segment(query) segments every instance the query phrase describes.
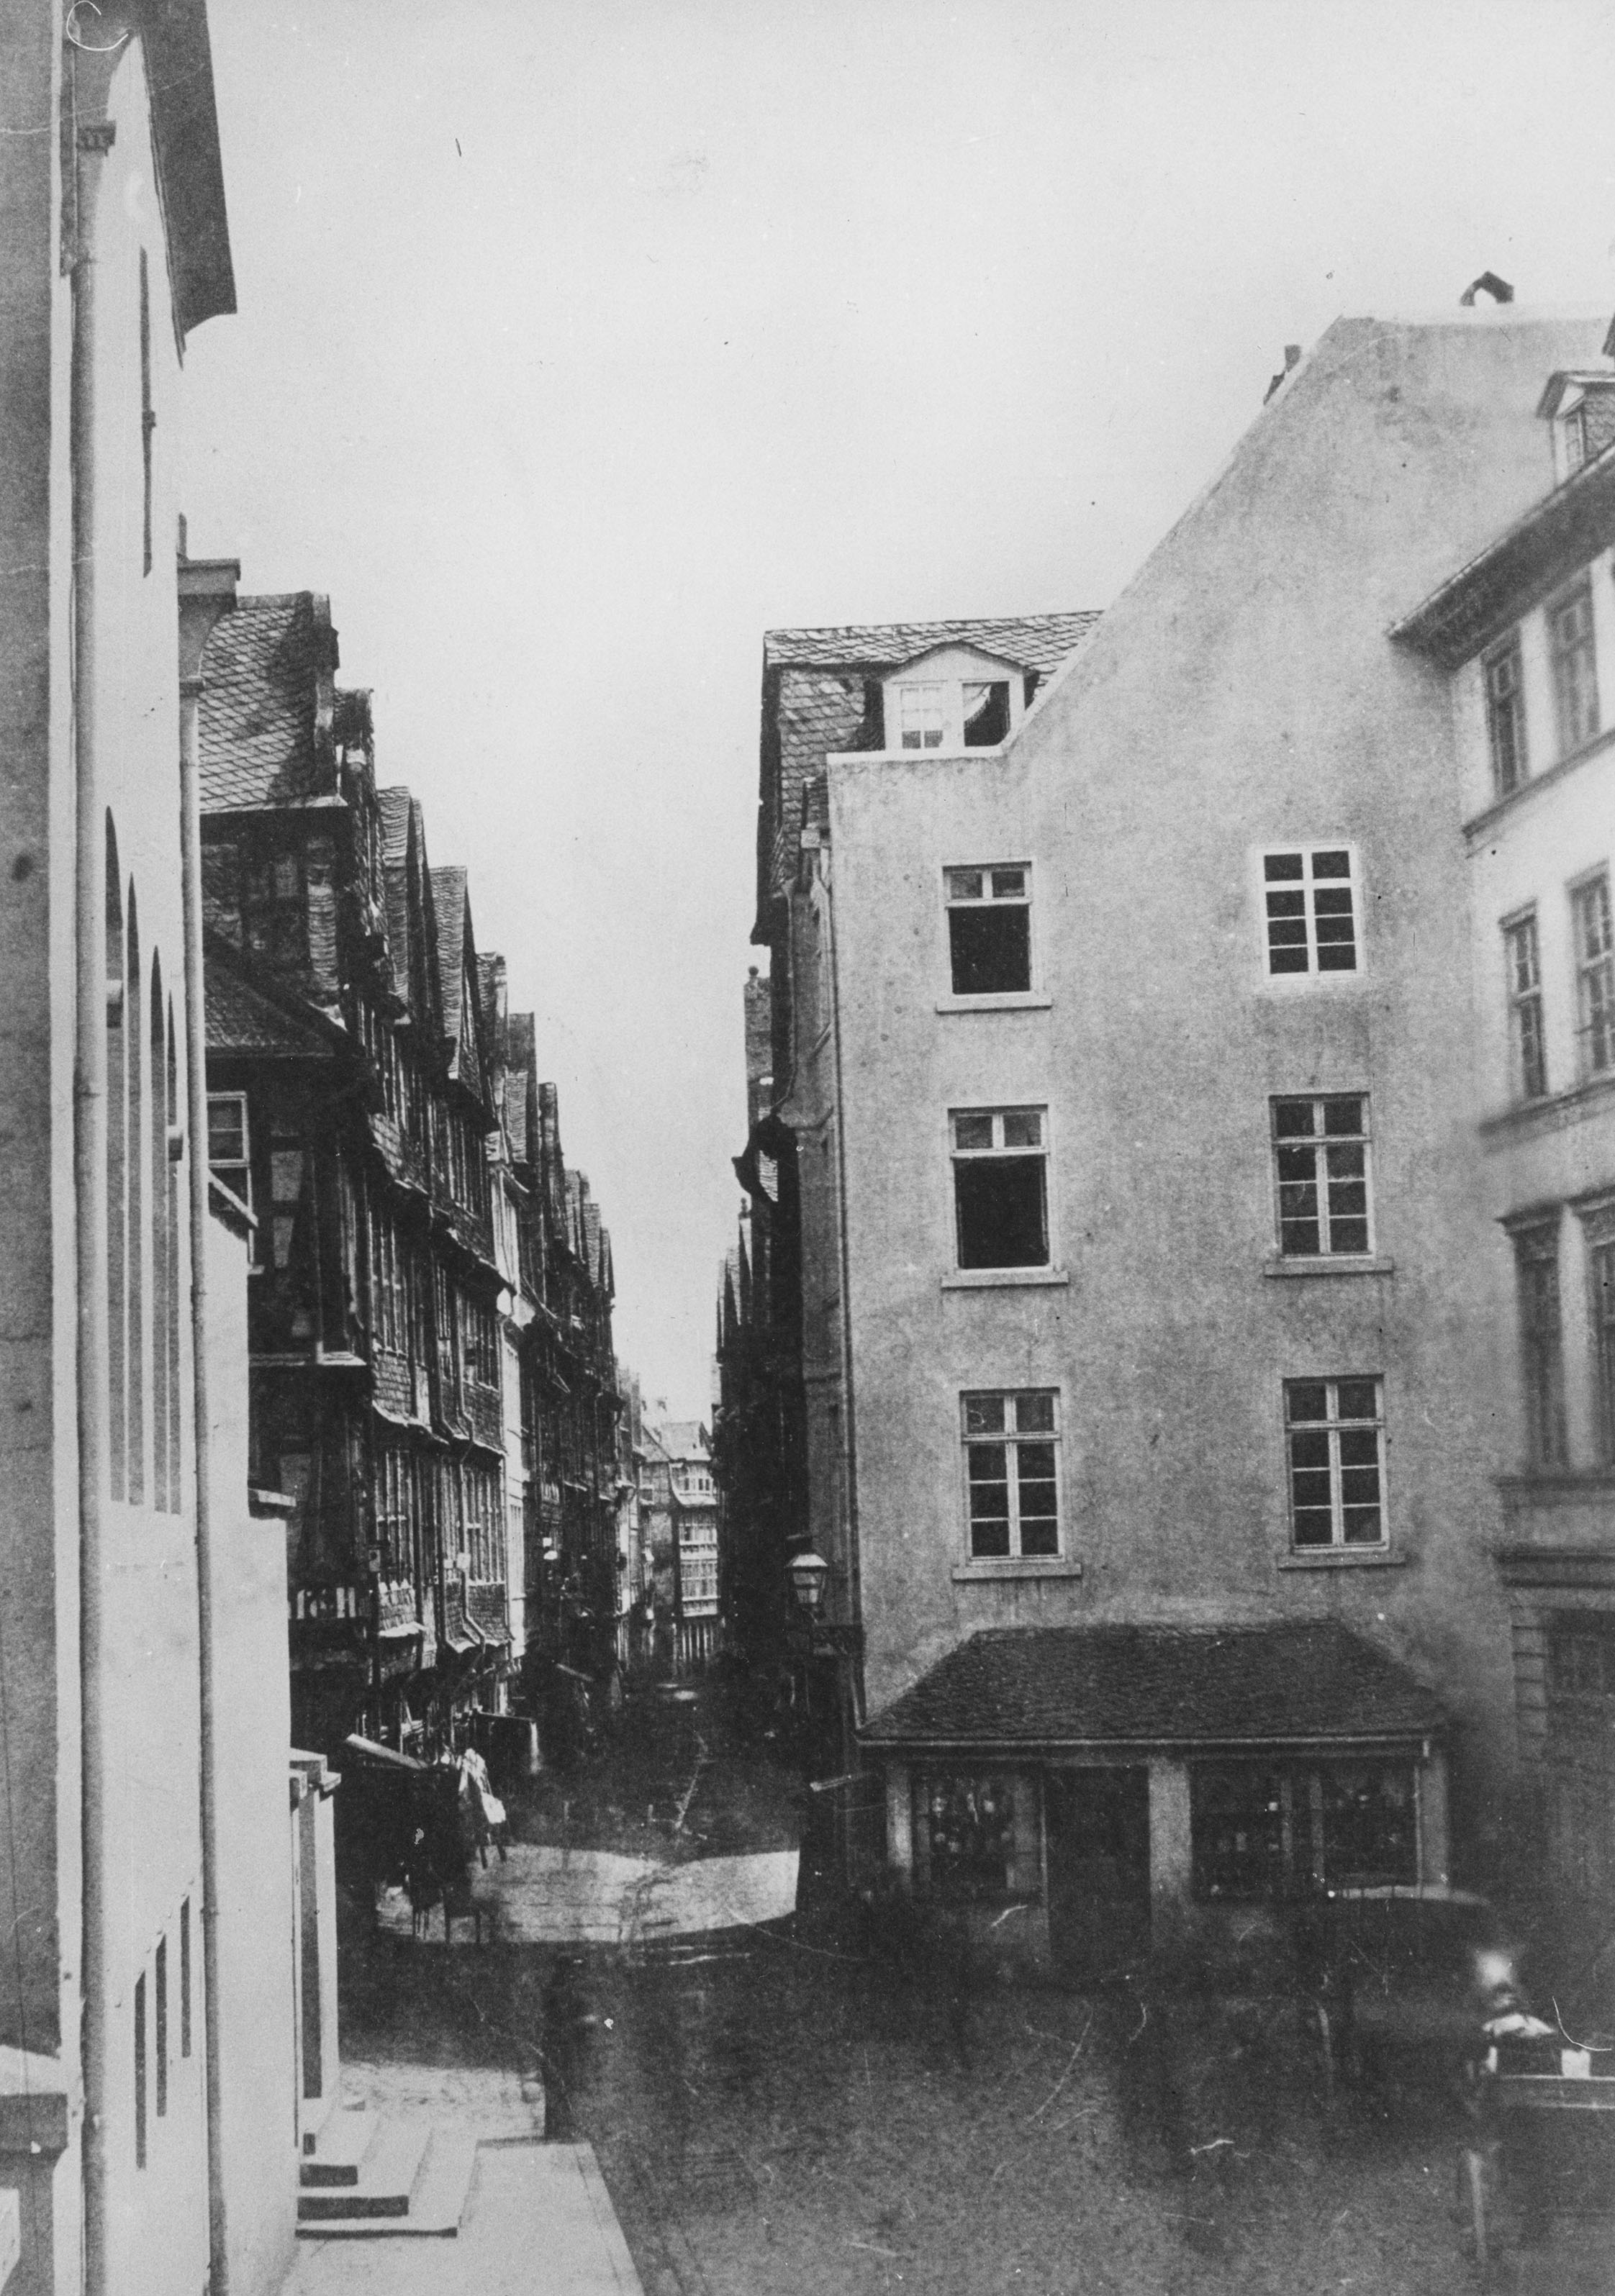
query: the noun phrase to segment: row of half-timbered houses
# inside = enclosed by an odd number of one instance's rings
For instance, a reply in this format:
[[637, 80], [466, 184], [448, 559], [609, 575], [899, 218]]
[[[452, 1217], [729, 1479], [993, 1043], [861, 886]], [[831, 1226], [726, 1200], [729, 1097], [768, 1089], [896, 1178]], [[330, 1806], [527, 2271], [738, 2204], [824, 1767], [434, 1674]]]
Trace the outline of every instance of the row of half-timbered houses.
[[611, 1246], [585, 1176], [563, 1163], [555, 1086], [538, 1080], [533, 1017], [507, 1012], [503, 960], [478, 948], [465, 871], [430, 862], [422, 808], [405, 787], [378, 787], [370, 695], [337, 688], [338, 646], [326, 598], [306, 593], [228, 599], [204, 657], [201, 718], [211, 1166], [254, 1218], [250, 1300], [252, 1472], [263, 1503], [287, 1519], [293, 1726], [301, 1742], [330, 1747], [353, 1731], [398, 1745], [434, 1742], [464, 1709], [493, 1713], [609, 1670], [617, 1641], [617, 1381], [611, 1349]]

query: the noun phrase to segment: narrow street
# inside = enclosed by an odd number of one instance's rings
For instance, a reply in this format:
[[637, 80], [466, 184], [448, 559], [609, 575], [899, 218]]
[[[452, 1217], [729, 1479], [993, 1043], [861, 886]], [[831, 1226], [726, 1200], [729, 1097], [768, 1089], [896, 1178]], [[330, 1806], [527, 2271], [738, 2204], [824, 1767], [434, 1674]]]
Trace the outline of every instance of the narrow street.
[[[1094, 1997], [984, 1979], [964, 1990], [930, 1956], [849, 1923], [799, 1920], [776, 1904], [805, 1795], [785, 1765], [740, 1746], [720, 1695], [709, 1690], [670, 1718], [665, 1701], [631, 1702], [614, 1736], [568, 1777], [550, 1773], [513, 1812], [517, 1837], [504, 1868], [488, 1871], [505, 1918], [492, 1942], [411, 1940], [406, 1912], [346, 1946], [342, 2051], [360, 2087], [439, 2098], [457, 2112], [545, 2090], [549, 2138], [592, 2144], [646, 2296], [811, 2296], [915, 2288], [946, 2296], [1113, 2291], [1434, 2296], [1475, 2284], [1453, 2216], [1457, 2117], [1441, 2097], [1390, 2091], [1330, 2102], [1286, 1998], [1216, 2000], [1127, 1984]], [[1565, 2219], [1545, 2251], [1508, 2243], [1493, 2285], [1602, 2296], [1608, 2271], [1586, 2222]]]

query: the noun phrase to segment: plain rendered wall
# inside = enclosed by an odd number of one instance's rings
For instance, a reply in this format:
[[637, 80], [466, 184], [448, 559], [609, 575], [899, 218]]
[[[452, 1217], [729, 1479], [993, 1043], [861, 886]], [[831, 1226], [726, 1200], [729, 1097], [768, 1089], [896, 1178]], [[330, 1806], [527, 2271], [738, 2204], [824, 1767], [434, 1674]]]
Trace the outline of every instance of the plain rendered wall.
[[298, 2172], [292, 1858], [288, 1836], [288, 1764], [291, 1739], [285, 1534], [280, 1517], [253, 1518], [248, 1508], [247, 1259], [244, 1237], [216, 1218], [209, 1239], [211, 1539], [215, 1677], [221, 1704], [217, 1734], [218, 1980], [222, 2134], [230, 2284], [234, 2296], [274, 2296], [289, 2269], [294, 2241]]
[[0, 1024], [0, 1256], [7, 1306], [0, 1350], [0, 1699], [12, 1775], [28, 1780], [0, 1843], [0, 1891], [19, 1914], [0, 1981], [0, 2045], [63, 2055], [62, 2086], [76, 2080], [79, 1798], [76, 1512], [77, 1464], [71, 1111], [74, 979], [74, 819], [68, 735], [70, 292], [58, 264], [59, 168], [55, 121], [61, 35], [49, 7], [12, 7], [0, 15], [0, 405], [5, 408], [6, 453], [0, 459], [0, 971], [6, 990]]
[[[207, 2210], [200, 1937], [195, 1929], [201, 1900], [197, 1614], [190, 1399], [188, 1183], [184, 1161], [176, 1167], [182, 1226], [179, 1275], [182, 1511], [160, 1513], [152, 1503], [152, 1346], [147, 1332], [143, 1440], [148, 1463], [145, 1505], [103, 1500], [106, 1769], [108, 2253], [111, 2286], [136, 2296], [193, 2296], [207, 2268]], [[184, 1114], [182, 886], [179, 829], [175, 464], [180, 381], [140, 41], [129, 41], [115, 70], [108, 111], [116, 128], [94, 218], [95, 426], [93, 441], [96, 620], [94, 701], [102, 800], [115, 821], [126, 906], [131, 882], [137, 890], [142, 967], [139, 1031], [143, 1062], [149, 1058], [149, 988], [158, 960], [180, 1041], [178, 1104]], [[149, 2096], [147, 2166], [135, 2161], [134, 2000], [138, 1979], [146, 1975], [149, 2055], [154, 2060], [155, 1958], [166, 1937], [171, 2028], [168, 2112], [160, 2118]], [[139, 257], [146, 250], [153, 411], [152, 567], [143, 572]], [[179, 1919], [188, 1898], [193, 1928], [193, 2054], [178, 2048]], [[153, 1287], [148, 1248], [143, 1284], [149, 1325]]]
[[[1499, 1518], [1485, 1431], [1497, 1398], [1477, 1390], [1471, 1335], [1488, 1302], [1471, 1245], [1477, 1156], [1469, 1052], [1468, 890], [1447, 683], [1389, 644], [1385, 629], [1543, 490], [1534, 403], [1548, 370], [1591, 355], [1593, 327], [1459, 322], [1426, 327], [1337, 324], [1114, 607], [1001, 758], [840, 758], [830, 768], [868, 1694], [876, 1710], [976, 1626], [1011, 1620], [1336, 1618], [1374, 1636], [1440, 1687], [1460, 1718], [1465, 1758], [1489, 1775], [1512, 1742], [1504, 1615], [1488, 1552]], [[1357, 1370], [1385, 1377], [1393, 1566], [1289, 1568], [1282, 1381]], [[1034, 1384], [1062, 1390], [1063, 1516], [1081, 1578], [964, 1578], [960, 1389]], [[1273, 1093], [1368, 1089], [1373, 1100], [1378, 1246], [1395, 1273], [1276, 1281], [1267, 1103]], [[1053, 1250], [1066, 1285], [952, 1290], [947, 1108], [997, 1101], [1049, 1107]], [[1299, 990], [1265, 982], [1256, 857], [1264, 846], [1338, 839], [1357, 846], [1366, 898], [1360, 978]], [[1031, 861], [1038, 964], [1050, 1010], [938, 1013], [947, 987], [940, 873], [949, 862]]]

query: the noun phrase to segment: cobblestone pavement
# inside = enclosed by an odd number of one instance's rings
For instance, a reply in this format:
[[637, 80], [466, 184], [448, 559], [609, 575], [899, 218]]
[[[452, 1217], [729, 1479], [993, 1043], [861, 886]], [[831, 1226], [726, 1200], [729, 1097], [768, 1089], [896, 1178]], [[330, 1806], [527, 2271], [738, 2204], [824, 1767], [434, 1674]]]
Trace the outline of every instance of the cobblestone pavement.
[[[1221, 2001], [1129, 1988], [1095, 1997], [988, 1982], [963, 1996], [922, 1960], [882, 1956], [866, 1939], [798, 1923], [616, 1941], [503, 1942], [453, 1954], [388, 1933], [349, 1953], [344, 1973], [345, 2044], [374, 2066], [491, 2067], [544, 2079], [551, 2137], [592, 2144], [647, 2296], [860, 2296], [904, 2290], [936, 2296], [1459, 2296], [1477, 2284], [1454, 2213], [1458, 2125], [1441, 2096], [1385, 2087], [1332, 2101], [1284, 2001]], [[724, 1750], [715, 1726], [712, 1759], [692, 1796], [691, 1740], [659, 1776], [643, 1744], [626, 1770], [603, 1759], [589, 1778], [546, 1782], [547, 1805], [521, 1813], [519, 1831], [566, 1830], [578, 1854], [583, 1806], [601, 1814], [599, 1851], [652, 1861], [684, 1817], [736, 1854], [722, 1820]], [[1503, 2255], [1491, 2285], [1530, 2296], [1609, 2296], [1611, 2223], [1562, 2217], [1546, 2251], [1524, 2248], [1505, 2210]], [[749, 1773], [747, 1808], [790, 1808], [791, 1786]]]

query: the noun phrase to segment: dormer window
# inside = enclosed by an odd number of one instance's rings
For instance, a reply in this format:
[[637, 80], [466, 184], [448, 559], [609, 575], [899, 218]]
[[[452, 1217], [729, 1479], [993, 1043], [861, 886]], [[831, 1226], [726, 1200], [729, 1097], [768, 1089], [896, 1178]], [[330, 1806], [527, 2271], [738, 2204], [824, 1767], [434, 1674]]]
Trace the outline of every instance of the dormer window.
[[903, 752], [994, 750], [1005, 742], [1023, 715], [1031, 682], [1024, 671], [969, 645], [951, 645], [933, 649], [883, 681], [882, 694], [888, 747]]
[[1563, 370], [1552, 374], [1537, 406], [1538, 414], [1551, 424], [1555, 482], [1562, 483], [1576, 474], [1586, 463], [1598, 457], [1615, 437], [1615, 374], [1604, 370], [1580, 372]]

